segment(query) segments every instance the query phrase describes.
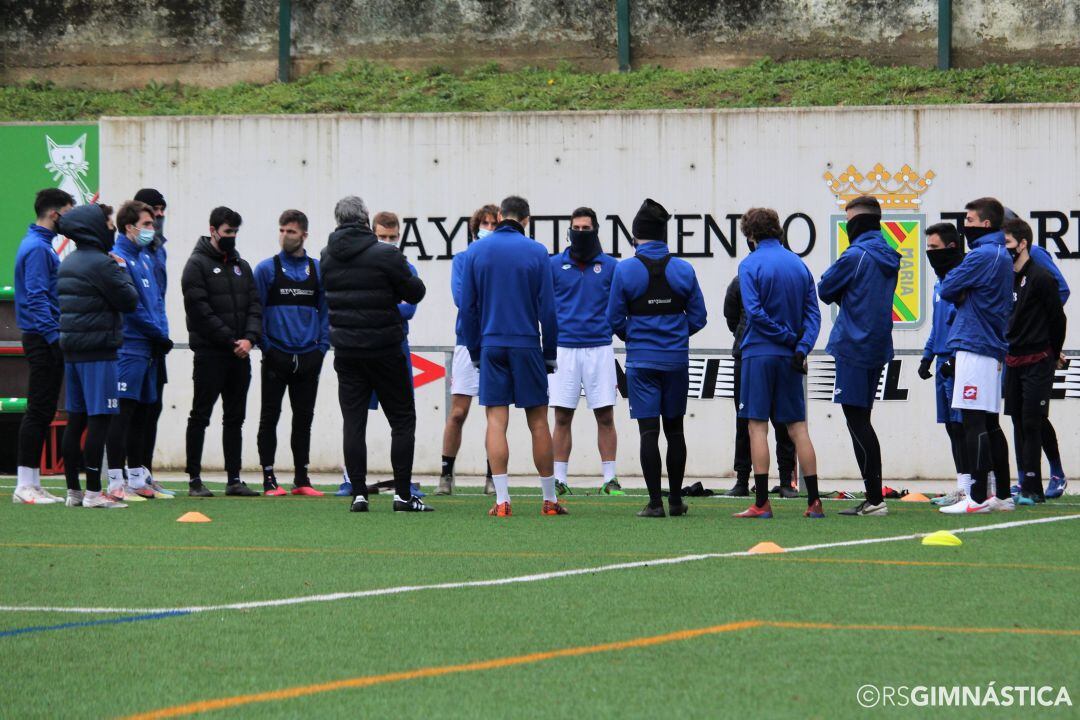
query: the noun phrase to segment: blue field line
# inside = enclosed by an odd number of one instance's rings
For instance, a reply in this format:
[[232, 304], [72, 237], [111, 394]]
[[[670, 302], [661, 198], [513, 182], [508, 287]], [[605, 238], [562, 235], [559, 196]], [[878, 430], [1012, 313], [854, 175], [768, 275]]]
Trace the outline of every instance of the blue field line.
[[66, 623], [54, 625], [33, 626], [4, 631], [0, 631], [0, 638], [40, 632], [63, 630], [103, 625], [120, 624], [151, 620], [156, 620], [193, 614], [189, 611], [183, 610], [177, 610], [141, 615], [129, 616], [88, 621]]

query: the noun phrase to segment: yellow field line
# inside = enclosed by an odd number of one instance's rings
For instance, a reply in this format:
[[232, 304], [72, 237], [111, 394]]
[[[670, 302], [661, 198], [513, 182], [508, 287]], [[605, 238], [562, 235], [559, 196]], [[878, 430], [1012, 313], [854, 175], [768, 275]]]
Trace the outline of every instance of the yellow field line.
[[499, 669], [557, 659], [648, 647], [718, 634], [760, 628], [815, 630], [926, 632], [979, 635], [984, 634], [1007, 634], [1080, 637], [1080, 630], [1060, 629], [979, 627], [958, 627], [907, 625], [846, 624], [748, 620], [614, 642], [568, 648], [452, 665], [434, 666], [399, 672], [365, 676], [257, 693], [193, 702], [127, 716], [122, 720], [155, 720], [207, 712], [258, 703], [286, 700], [345, 689], [368, 687], [388, 683]]
[[937, 567], [948, 568], [957, 567], [991, 569], [1010, 569], [1076, 572], [1080, 571], [1080, 566], [1050, 565], [1015, 563], [993, 563], [946, 561], [922, 561], [844, 558], [806, 558], [784, 557], [777, 555], [767, 556], [745, 556], [754, 559], [765, 559], [776, 562], [872, 565], [926, 567]]
[[354, 548], [321, 548], [254, 546], [182, 546], [127, 544], [99, 544], [10, 542], [0, 544], [0, 548], [33, 549], [121, 550], [134, 551], [236, 552], [303, 554], [323, 553], [327, 554], [405, 556], [474, 557], [518, 558], [548, 558], [590, 556], [601, 556], [627, 558], [667, 557], [670, 553], [644, 552], [597, 552], [584, 550], [577, 552], [538, 551], [534, 552], [496, 551], [469, 551], [405, 550]]
[[380, 684], [463, 673], [498, 669], [541, 662], [554, 659], [639, 648], [686, 640], [708, 635], [742, 630], [760, 626], [760, 621], [744, 621], [596, 645], [582, 646], [447, 666], [436, 666], [401, 672], [363, 676], [348, 679], [204, 701], [199, 701], [129, 716], [125, 720], [148, 720], [173, 717], [229, 708], [256, 703], [290, 699], [344, 689], [367, 687]]

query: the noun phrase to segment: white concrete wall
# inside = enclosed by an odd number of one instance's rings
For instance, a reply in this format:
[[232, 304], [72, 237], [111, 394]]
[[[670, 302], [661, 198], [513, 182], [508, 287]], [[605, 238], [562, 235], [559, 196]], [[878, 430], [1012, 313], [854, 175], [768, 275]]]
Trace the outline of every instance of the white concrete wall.
[[[385, 209], [414, 218], [430, 260], [419, 259], [416, 246], [405, 249], [429, 288], [411, 328], [413, 346], [440, 347], [453, 345], [454, 310], [450, 297], [446, 243], [431, 218], [444, 218], [447, 231], [479, 205], [515, 192], [529, 198], [535, 215], [567, 215], [576, 205], [592, 205], [600, 215], [618, 214], [627, 227], [644, 196], [654, 197], [675, 214], [711, 214], [726, 235], [729, 215], [758, 204], [776, 207], [782, 217], [805, 212], [816, 228], [816, 244], [805, 260], [818, 277], [831, 259], [829, 220], [837, 205], [822, 177], [826, 170], [838, 174], [852, 164], [865, 173], [878, 161], [893, 173], [904, 165], [936, 175], [919, 211], [930, 225], [976, 196], [995, 195], [1027, 219], [1033, 211], [1075, 212], [1061, 249], [1080, 255], [1080, 106], [958, 107], [587, 113], [104, 119], [101, 124], [102, 198], [116, 205], [144, 185], [159, 187], [169, 200], [169, 313], [175, 341], [186, 342], [179, 276], [197, 237], [206, 232], [210, 208], [225, 203], [245, 216], [238, 248], [252, 264], [276, 251], [276, 218], [285, 207], [301, 208], [312, 220], [309, 250], [319, 252], [333, 227], [332, 206], [343, 194], [361, 194], [373, 212]], [[875, 412], [888, 477], [945, 477], [952, 474], [945, 433], [934, 422], [933, 384], [916, 378], [917, 354], [903, 357], [899, 386], [910, 391], [906, 401], [881, 402]], [[734, 422], [730, 399], [691, 400], [688, 419], [689, 475], [717, 476], [730, 471]], [[693, 258], [708, 304], [711, 324], [693, 340], [694, 352], [727, 351], [732, 341], [721, 314], [723, 293], [746, 249], [741, 241], [734, 259], [712, 238], [713, 257]], [[158, 451], [161, 464], [183, 466], [184, 429], [191, 391], [189, 352], [173, 351]], [[850, 477], [858, 474], [841, 415], [826, 401], [812, 401], [809, 416], [823, 476]], [[446, 396], [442, 381], [418, 389], [417, 472], [437, 471]], [[330, 469], [340, 464], [340, 420], [331, 363], [324, 370], [313, 440], [313, 466]], [[1080, 467], [1075, 399], [1056, 401], [1053, 409], [1067, 468]], [[482, 413], [473, 412], [459, 459], [460, 473], [483, 470]], [[621, 474], [638, 474], [636, 431], [623, 402], [618, 409]], [[571, 473], [598, 472], [594, 428], [581, 417]], [[370, 424], [371, 470], [388, 468], [388, 432], [381, 416]], [[254, 467], [259, 388], [257, 359], [245, 434], [245, 463]], [[532, 472], [522, 416], [512, 441], [512, 472]], [[918, 353], [928, 333], [928, 325], [894, 332], [898, 352]], [[687, 219], [686, 251], [701, 251], [704, 223]], [[205, 460], [208, 467], [221, 464], [218, 433], [212, 424]], [[1080, 259], [1062, 259], [1059, 264], [1074, 287], [1080, 288]], [[806, 223], [794, 221], [789, 240], [796, 250], [807, 246]], [[281, 422], [279, 467], [288, 466], [287, 416]], [[553, 223], [537, 222], [536, 238], [552, 246]], [[831, 324], [831, 311], [823, 308], [822, 350]], [[466, 247], [463, 227], [453, 238], [454, 253]], [[602, 240], [610, 248], [613, 225], [602, 221]], [[1080, 347], [1075, 323], [1066, 347]], [[424, 356], [442, 363], [438, 350]]]

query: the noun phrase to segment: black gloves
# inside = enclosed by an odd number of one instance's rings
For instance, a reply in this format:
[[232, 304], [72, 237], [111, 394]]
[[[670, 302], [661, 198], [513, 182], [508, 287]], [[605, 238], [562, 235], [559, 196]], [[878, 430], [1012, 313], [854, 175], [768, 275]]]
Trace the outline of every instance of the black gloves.
[[557, 370], [557, 361], [554, 359], [545, 359], [546, 370], [547, 374], [554, 374]]
[[918, 370], [919, 377], [924, 380], [932, 378], [932, 374], [930, 368], [932, 362], [932, 358], [924, 358], [920, 363]]
[[792, 367], [798, 372], [805, 375], [808, 371], [805, 352], [797, 352], [792, 356], [791, 363]]
[[944, 378], [954, 377], [955, 373], [955, 369], [952, 358], [951, 358], [941, 365], [938, 372]]
[[168, 354], [174, 348], [174, 343], [168, 338], [158, 340], [154, 341], [153, 349], [156, 353], [163, 356]]

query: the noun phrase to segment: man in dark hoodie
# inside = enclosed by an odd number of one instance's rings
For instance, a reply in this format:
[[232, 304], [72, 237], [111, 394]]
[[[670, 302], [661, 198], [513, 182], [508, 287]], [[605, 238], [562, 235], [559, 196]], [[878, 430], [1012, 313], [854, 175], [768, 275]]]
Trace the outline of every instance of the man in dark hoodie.
[[581, 206], [572, 213], [567, 238], [570, 246], [550, 259], [558, 329], [557, 370], [549, 378], [550, 405], [554, 407], [555, 426], [553, 432], [554, 470], [558, 492], [567, 492], [568, 463], [572, 444], [572, 420], [583, 389], [588, 407], [593, 411], [596, 420], [602, 479], [598, 492], [609, 495], [624, 495], [616, 476], [617, 435], [614, 423], [614, 406], [617, 395], [617, 379], [611, 327], [606, 315], [612, 280], [618, 262], [601, 250], [597, 216], [591, 208]]
[[860, 516], [885, 516], [888, 511], [882, 495], [882, 465], [880, 445], [871, 422], [871, 413], [883, 367], [893, 358], [892, 327], [892, 305], [902, 256], [883, 239], [880, 229], [881, 211], [877, 198], [861, 196], [847, 202], [847, 234], [850, 245], [822, 276], [817, 288], [822, 302], [838, 304], [839, 310], [825, 350], [835, 358], [834, 402], [842, 406], [866, 492], [866, 498], [855, 507], [840, 511], [839, 515]]
[[[749, 484], [752, 467], [749, 428], [749, 419], [738, 416], [741, 390], [742, 340], [745, 333], [747, 320], [742, 300], [740, 279], [737, 273], [726, 291], [723, 308], [723, 313], [728, 327], [734, 338], [732, 349], [734, 386], [733, 397], [736, 414], [736, 433], [733, 468], [736, 474], [736, 484], [723, 495], [729, 497], [746, 497], [750, 495]], [[775, 492], [785, 498], [798, 498], [798, 491], [794, 486], [795, 447], [783, 423], [773, 422], [776, 444], [777, 464], [780, 482]], [[747, 239], [751, 253], [756, 249], [756, 240]]]
[[334, 212], [337, 225], [320, 257], [321, 274], [329, 313], [330, 342], [335, 352], [334, 368], [338, 376], [340, 408], [343, 420], [343, 442], [346, 467], [353, 494], [349, 509], [354, 512], [368, 512], [366, 425], [372, 393], [377, 393], [391, 428], [391, 461], [395, 485], [394, 512], [425, 512], [434, 510], [412, 494], [411, 483], [415, 441], [416, 412], [411, 373], [403, 348], [405, 333], [398, 303], [419, 304], [427, 291], [421, 279], [412, 273], [403, 254], [394, 245], [380, 242], [371, 229], [368, 210], [361, 197], [349, 196], [338, 201]]
[[186, 471], [189, 475], [189, 496], [213, 497], [201, 480], [201, 461], [206, 429], [219, 395], [223, 402], [222, 441], [227, 481], [226, 496], [259, 496], [240, 480], [243, 423], [245, 418], [247, 394], [251, 379], [250, 352], [262, 334], [262, 309], [250, 265], [237, 254], [236, 237], [243, 218], [229, 207], [217, 207], [209, 215], [209, 236], [201, 237], [186, 264], [181, 278], [190, 346], [194, 354], [193, 384], [194, 394], [186, 432]]
[[627, 383], [631, 418], [638, 421], [640, 440], [640, 460], [649, 495], [649, 504], [638, 513], [638, 517], [665, 518], [661, 488], [662, 467], [659, 446], [661, 426], [667, 441], [666, 461], [669, 487], [668, 510], [671, 516], [682, 516], [689, 510], [681, 495], [687, 454], [683, 423], [686, 411], [689, 382], [689, 338], [707, 325], [707, 312], [702, 293], [692, 264], [671, 254], [667, 246], [667, 223], [671, 216], [663, 206], [651, 199], [646, 199], [633, 220], [632, 228], [635, 256], [620, 262], [615, 271], [607, 313], [613, 332], [626, 343]]
[[[961, 410], [967, 451], [966, 456], [973, 479], [970, 495], [955, 504], [941, 507], [944, 514], [976, 514], [1015, 510], [1015, 504], [1010, 492], [1008, 444], [1000, 425], [1003, 365], [1009, 346], [1006, 333], [1013, 302], [1013, 261], [1005, 247], [1005, 236], [1001, 229], [1004, 217], [1004, 208], [998, 200], [984, 196], [966, 204], [964, 234], [970, 248], [960, 265], [948, 273], [940, 285], [940, 297], [956, 305], [957, 312], [947, 340], [947, 348], [955, 354], [955, 377], [951, 408]], [[991, 471], [995, 476], [995, 493], [989, 493], [988, 481]]]
[[[76, 243], [76, 249], [60, 264], [57, 284], [60, 312], [60, 346], [64, 356], [67, 381], [66, 408], [69, 416], [62, 447], [68, 491], [67, 507], [124, 508], [126, 504], [101, 492], [101, 467], [111, 416], [118, 412], [117, 352], [123, 342], [123, 313], [133, 312], [138, 304], [138, 295], [130, 274], [123, 267], [124, 261], [110, 252], [113, 246], [113, 235], [108, 223], [108, 214], [100, 205], [86, 205], [75, 208], [60, 218], [58, 231]], [[86, 469], [86, 493], [81, 490], [79, 480], [80, 465]], [[79, 447], [85, 429], [85, 451]]]

